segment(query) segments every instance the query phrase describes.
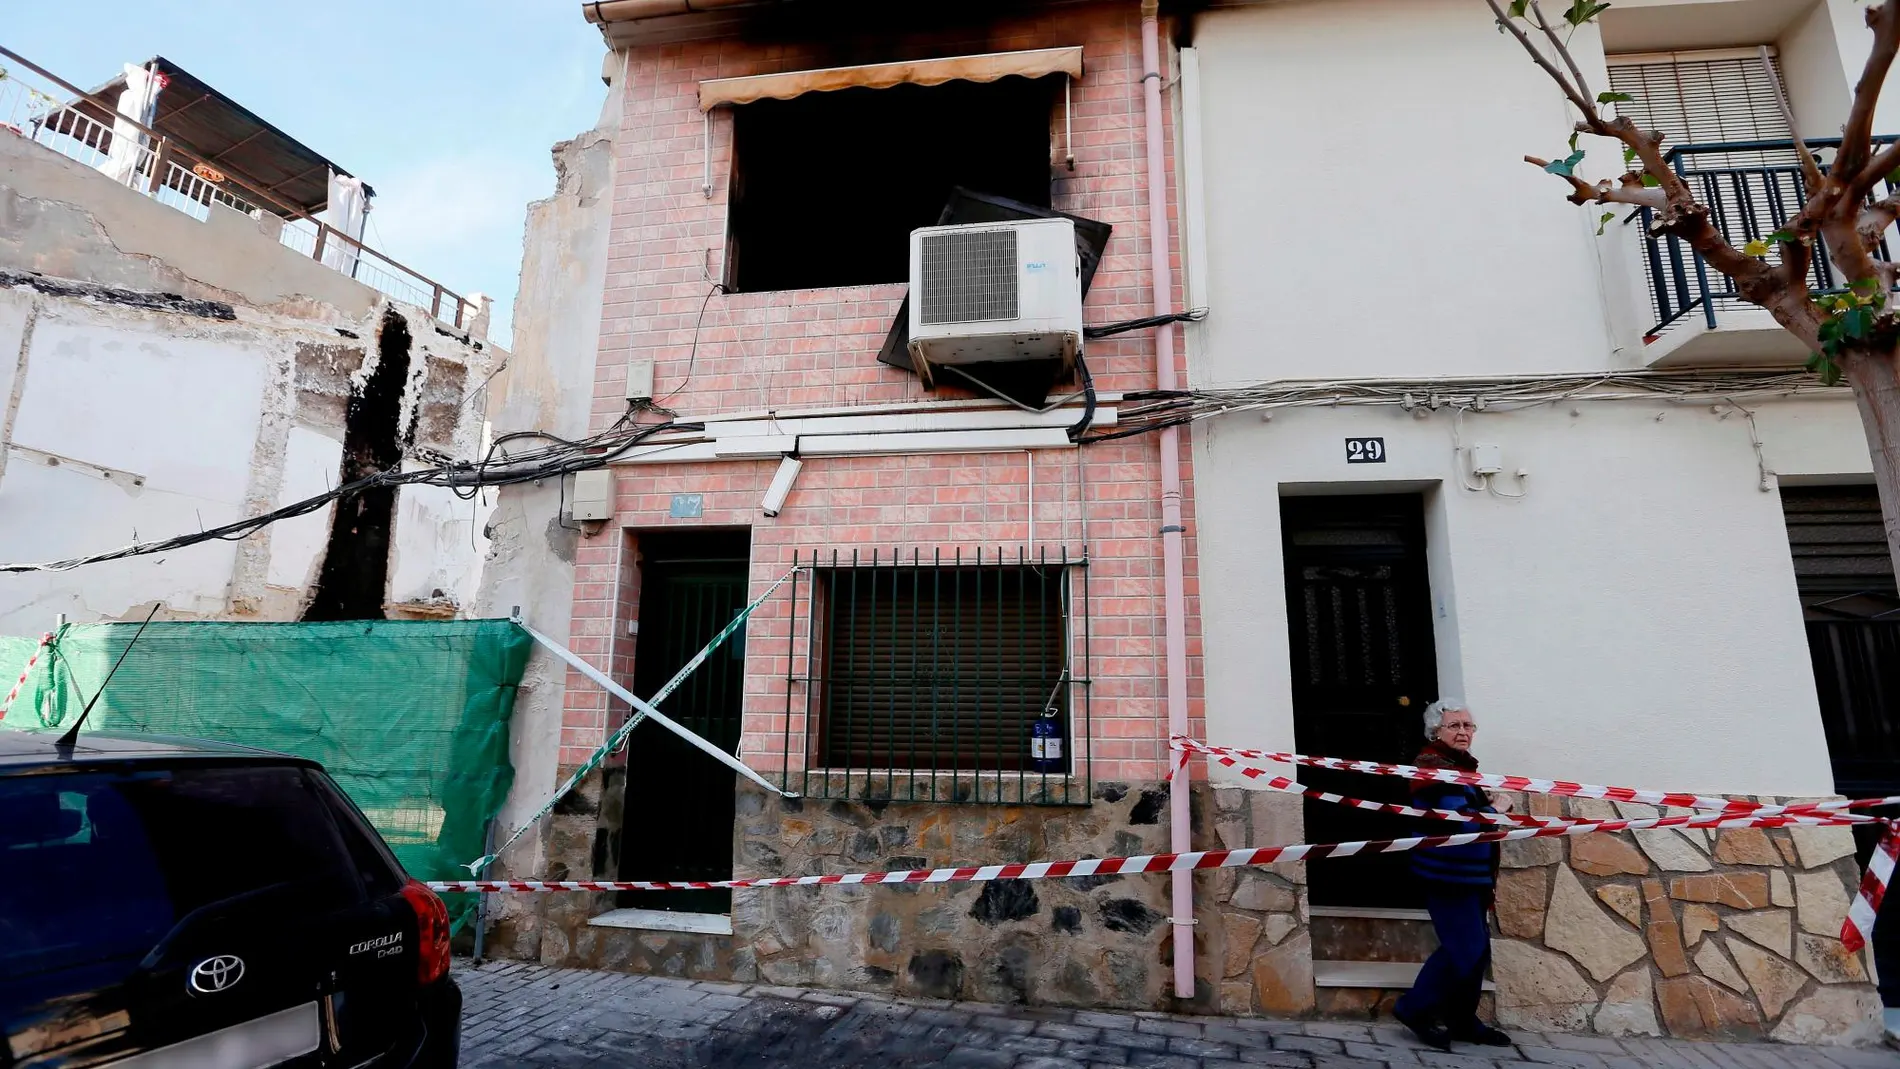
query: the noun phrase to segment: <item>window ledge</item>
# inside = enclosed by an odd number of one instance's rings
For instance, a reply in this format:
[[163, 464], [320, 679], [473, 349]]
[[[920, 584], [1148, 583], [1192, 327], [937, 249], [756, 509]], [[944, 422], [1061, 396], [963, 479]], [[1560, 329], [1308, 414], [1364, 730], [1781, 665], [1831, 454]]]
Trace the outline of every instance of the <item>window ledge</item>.
[[667, 931], [711, 935], [733, 935], [731, 915], [678, 912], [630, 908], [616, 909], [589, 919], [588, 924], [592, 926], [654, 931]]
[[960, 771], [892, 770], [836, 769], [816, 769], [792, 774], [788, 788], [810, 799], [819, 799], [953, 805], [1046, 805], [1084, 807], [1094, 804], [1092, 793], [1098, 782], [1080, 773], [1058, 774]]

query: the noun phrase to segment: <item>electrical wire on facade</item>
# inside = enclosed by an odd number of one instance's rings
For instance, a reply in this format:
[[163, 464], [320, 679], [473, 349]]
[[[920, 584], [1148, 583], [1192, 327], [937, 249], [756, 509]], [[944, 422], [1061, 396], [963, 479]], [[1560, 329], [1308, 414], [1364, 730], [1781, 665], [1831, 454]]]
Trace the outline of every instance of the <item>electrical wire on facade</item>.
[[[1071, 429], [1082, 445], [1131, 437], [1226, 414], [1304, 407], [1394, 406], [1413, 411], [1504, 411], [1572, 401], [1660, 400], [1681, 403], [1719, 403], [1845, 392], [1845, 387], [1825, 387], [1806, 372], [1733, 372], [1709, 374], [1631, 371], [1594, 375], [1561, 375], [1484, 379], [1281, 381], [1224, 389], [1138, 392], [1121, 397], [1115, 430], [1086, 435], [1086, 418]], [[516, 432], [499, 437], [478, 461], [443, 461], [427, 469], [380, 472], [271, 511], [187, 535], [132, 544], [101, 553], [49, 562], [0, 564], [0, 574], [65, 571], [96, 563], [166, 552], [214, 540], [238, 541], [278, 521], [304, 515], [372, 490], [417, 485], [444, 487], [467, 500], [484, 488], [532, 482], [605, 466], [660, 432], [704, 430], [704, 424], [671, 422], [634, 426], [635, 409], [630, 409], [613, 427], [577, 441], [541, 431]], [[510, 445], [541, 443], [525, 451], [510, 452]], [[1085, 393], [1092, 394], [1092, 381], [1084, 371]]]
[[[447, 488], [464, 498], [471, 498], [484, 487], [512, 485], [562, 477], [575, 472], [603, 467], [660, 432], [703, 430], [703, 424], [671, 422], [634, 427], [631, 410], [608, 430], [575, 441], [537, 430], [499, 436], [481, 460], [452, 462], [408, 472], [398, 468], [380, 472], [262, 514], [202, 531], [161, 540], [135, 543], [102, 553], [56, 561], [0, 565], [0, 573], [51, 572], [65, 571], [96, 563], [166, 552], [213, 540], [238, 541], [276, 522], [318, 511], [334, 502], [349, 499], [375, 489], [423, 485]], [[508, 445], [525, 442], [548, 443], [520, 452], [509, 452]]]
[[1808, 372], [1743, 372], [1698, 373], [1655, 371], [1627, 371], [1602, 374], [1411, 380], [1284, 380], [1231, 388], [1125, 393], [1118, 406], [1116, 429], [1080, 438], [1084, 444], [1132, 437], [1221, 415], [1278, 409], [1389, 406], [1424, 413], [1442, 410], [1479, 412], [1507, 411], [1574, 401], [1658, 400], [1673, 403], [1706, 403], [1844, 393], [1843, 387], [1825, 387]]

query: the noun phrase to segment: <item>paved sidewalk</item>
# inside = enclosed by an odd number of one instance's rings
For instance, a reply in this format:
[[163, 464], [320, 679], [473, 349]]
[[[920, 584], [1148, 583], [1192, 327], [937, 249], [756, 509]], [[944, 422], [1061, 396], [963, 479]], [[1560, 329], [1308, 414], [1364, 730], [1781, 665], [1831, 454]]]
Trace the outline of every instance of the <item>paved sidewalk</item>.
[[1241, 1069], [1250, 1065], [1291, 1069], [1455, 1069], [1647, 1069], [1900, 1069], [1900, 1054], [1883, 1050], [1710, 1043], [1518, 1033], [1516, 1048], [1459, 1047], [1449, 1055], [1418, 1046], [1399, 1026], [1212, 1018], [906, 1000], [765, 986], [709, 983], [491, 961], [478, 969], [461, 960], [455, 970], [465, 994], [462, 1059], [464, 1069], [620, 1067], [643, 1069], [830, 1069], [923, 1067], [938, 1069], [1076, 1069], [1123, 1066], [1141, 1069]]

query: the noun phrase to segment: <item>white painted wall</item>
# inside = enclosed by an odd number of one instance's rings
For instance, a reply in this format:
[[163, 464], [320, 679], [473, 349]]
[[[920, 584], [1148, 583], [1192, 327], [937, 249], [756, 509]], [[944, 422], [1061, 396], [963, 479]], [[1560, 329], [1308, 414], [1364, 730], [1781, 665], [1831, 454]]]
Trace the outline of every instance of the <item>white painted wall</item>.
[[[273, 586], [302, 591], [313, 587], [334, 514], [334, 504], [306, 515], [281, 521], [271, 527], [267, 582]], [[327, 492], [337, 486], [342, 456], [342, 441], [336, 433], [296, 425], [288, 432], [281, 484], [272, 507], [277, 508]]]
[[[416, 486], [402, 488], [397, 495], [389, 589], [392, 602], [441, 603], [446, 599], [458, 606], [471, 606], [477, 597], [482, 567], [488, 550], [488, 540], [483, 531], [494, 507], [495, 491], [485, 491], [477, 499], [463, 500], [447, 488]], [[406, 464], [412, 470], [422, 465]]]
[[[1529, 497], [1515, 502], [1459, 489], [1450, 414], [1418, 419], [1393, 409], [1307, 410], [1223, 417], [1195, 436], [1197, 532], [1203, 574], [1223, 577], [1202, 587], [1209, 736], [1220, 743], [1289, 749], [1293, 731], [1279, 519], [1280, 494], [1352, 489], [1378, 493], [1380, 480], [1425, 487], [1442, 691], [1462, 690], [1481, 719], [1478, 752], [1489, 770], [1668, 789], [1807, 795], [1830, 793], [1832, 784], [1778, 494], [1762, 490], [1745, 420], [1662, 403], [1604, 402], [1503, 414], [1467, 415], [1464, 440], [1500, 443], [1508, 470], [1529, 468]], [[1769, 468], [1792, 474], [1870, 470], [1851, 401], [1764, 402], [1757, 413]], [[1344, 464], [1344, 436], [1384, 435], [1391, 461], [1381, 466]]]
[[[300, 346], [335, 344], [334, 331], [245, 319], [229, 322], [40, 294], [23, 288], [0, 289], [0, 403], [20, 384], [0, 490], [0, 560], [10, 563], [65, 559], [216, 526], [330, 490], [339, 478], [342, 428], [313, 425], [294, 382]], [[157, 600], [176, 616], [294, 620], [317, 574], [329, 535], [331, 506], [237, 542], [213, 540], [183, 549], [63, 572], [0, 575], [0, 634], [38, 634], [63, 612], [75, 623], [117, 618]], [[462, 501], [446, 490], [412, 486], [398, 492], [388, 601], [452, 603], [468, 616], [477, 597], [489, 505]], [[480, 416], [470, 413], [453, 446], [458, 455], [474, 455]], [[38, 315], [22, 362], [23, 329], [34, 306]], [[340, 405], [317, 404], [318, 417], [335, 418]], [[93, 464], [123, 474], [106, 480]]]
[[[1851, 89], [1859, 80], [1872, 46], [1872, 35], [1866, 27], [1864, 17], [1867, 5], [1859, 0], [1822, 0], [1828, 23], [1832, 30], [1845, 84]], [[1890, 74], [1882, 88], [1875, 114], [1875, 133], [1900, 133], [1900, 79]], [[1838, 136], [1840, 122], [1845, 118], [1846, 110], [1843, 106], [1841, 117], [1830, 124], [1829, 136]]]
[[[1197, 384], [1293, 377], [1508, 373], [1635, 365], [1647, 308], [1634, 307], [1640, 275], [1629, 233], [1613, 227], [1604, 239], [1593, 236], [1599, 212], [1568, 205], [1560, 181], [1522, 162], [1524, 154], [1562, 155], [1571, 120], [1560, 95], [1474, 0], [1310, 0], [1205, 13], [1195, 20], [1194, 42], [1199, 62], [1208, 302], [1215, 312], [1201, 332], [1205, 359], [1194, 371]], [[1598, 85], [1605, 79], [1593, 29], [1575, 37]]]
[[[1838, 137], [1851, 106], [1851, 87], [1858, 72], [1848, 72], [1836, 31], [1834, 6], [1824, 0], [1815, 3], [1776, 41], [1791, 107], [1796, 117], [1796, 129], [1802, 136], [1816, 139]], [[1864, 63], [1865, 47], [1861, 47], [1860, 58]]]
[[[35, 561], [104, 551], [129, 543], [224, 524], [242, 516], [270, 371], [254, 330], [179, 316], [97, 309], [72, 301], [42, 301], [11, 435], [14, 446], [143, 476], [143, 486], [105, 479], [75, 462], [53, 466], [14, 449], [0, 484], [0, 556], [10, 561]], [[23, 634], [44, 630], [61, 611], [78, 621], [115, 617], [156, 598], [182, 613], [223, 613], [238, 549], [235, 543], [217, 542], [200, 548], [69, 572], [0, 576], [0, 633]]]
[[[1283, 493], [1424, 490], [1441, 690], [1470, 698], [1483, 724], [1479, 754], [1493, 770], [1660, 788], [1823, 795], [1833, 786], [1777, 492], [1765, 492], [1746, 420], [1737, 412], [1629, 400], [1466, 416], [1464, 438], [1502, 444], [1507, 469], [1529, 468], [1528, 499], [1513, 501], [1462, 489], [1449, 412], [1419, 419], [1390, 407], [1228, 415], [1195, 428], [1195, 520], [1202, 586], [1208, 733], [1217, 742], [1287, 749], [1294, 743], [1278, 501]], [[1182, 86], [1186, 262], [1212, 316], [1188, 332], [1191, 380], [1205, 387], [1277, 379], [1519, 375], [1639, 366], [1648, 311], [1629, 230], [1595, 238], [1596, 211], [1566, 204], [1562, 185], [1520, 157], [1561, 155], [1570, 120], [1556, 90], [1474, 0], [1295, 0], [1199, 14]], [[1847, 99], [1844, 48], [1842, 2], [1809, 10], [1797, 0], [1636, 1], [1640, 17], [1616, 30], [1625, 49], [1643, 26], [1719, 39], [1724, 29], [1779, 38], [1808, 126]], [[1759, 402], [1764, 465], [1792, 481], [1867, 479], [1868, 451], [1851, 400]], [[1344, 464], [1344, 437], [1384, 435], [1392, 458], [1382, 466]], [[1594, 88], [1606, 84], [1600, 38], [1585, 30], [1573, 42]], [[1586, 142], [1589, 176], [1621, 169], [1617, 154]], [[1734, 26], [1706, 26], [1710, 14], [1736, 16]]]

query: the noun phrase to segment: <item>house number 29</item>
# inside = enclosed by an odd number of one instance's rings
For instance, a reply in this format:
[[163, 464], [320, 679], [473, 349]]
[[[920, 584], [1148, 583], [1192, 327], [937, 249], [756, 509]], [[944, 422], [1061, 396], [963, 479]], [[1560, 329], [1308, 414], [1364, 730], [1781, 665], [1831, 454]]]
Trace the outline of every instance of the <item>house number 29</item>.
[[1346, 457], [1347, 463], [1384, 463], [1386, 459], [1385, 443], [1381, 436], [1371, 438], [1345, 438]]

